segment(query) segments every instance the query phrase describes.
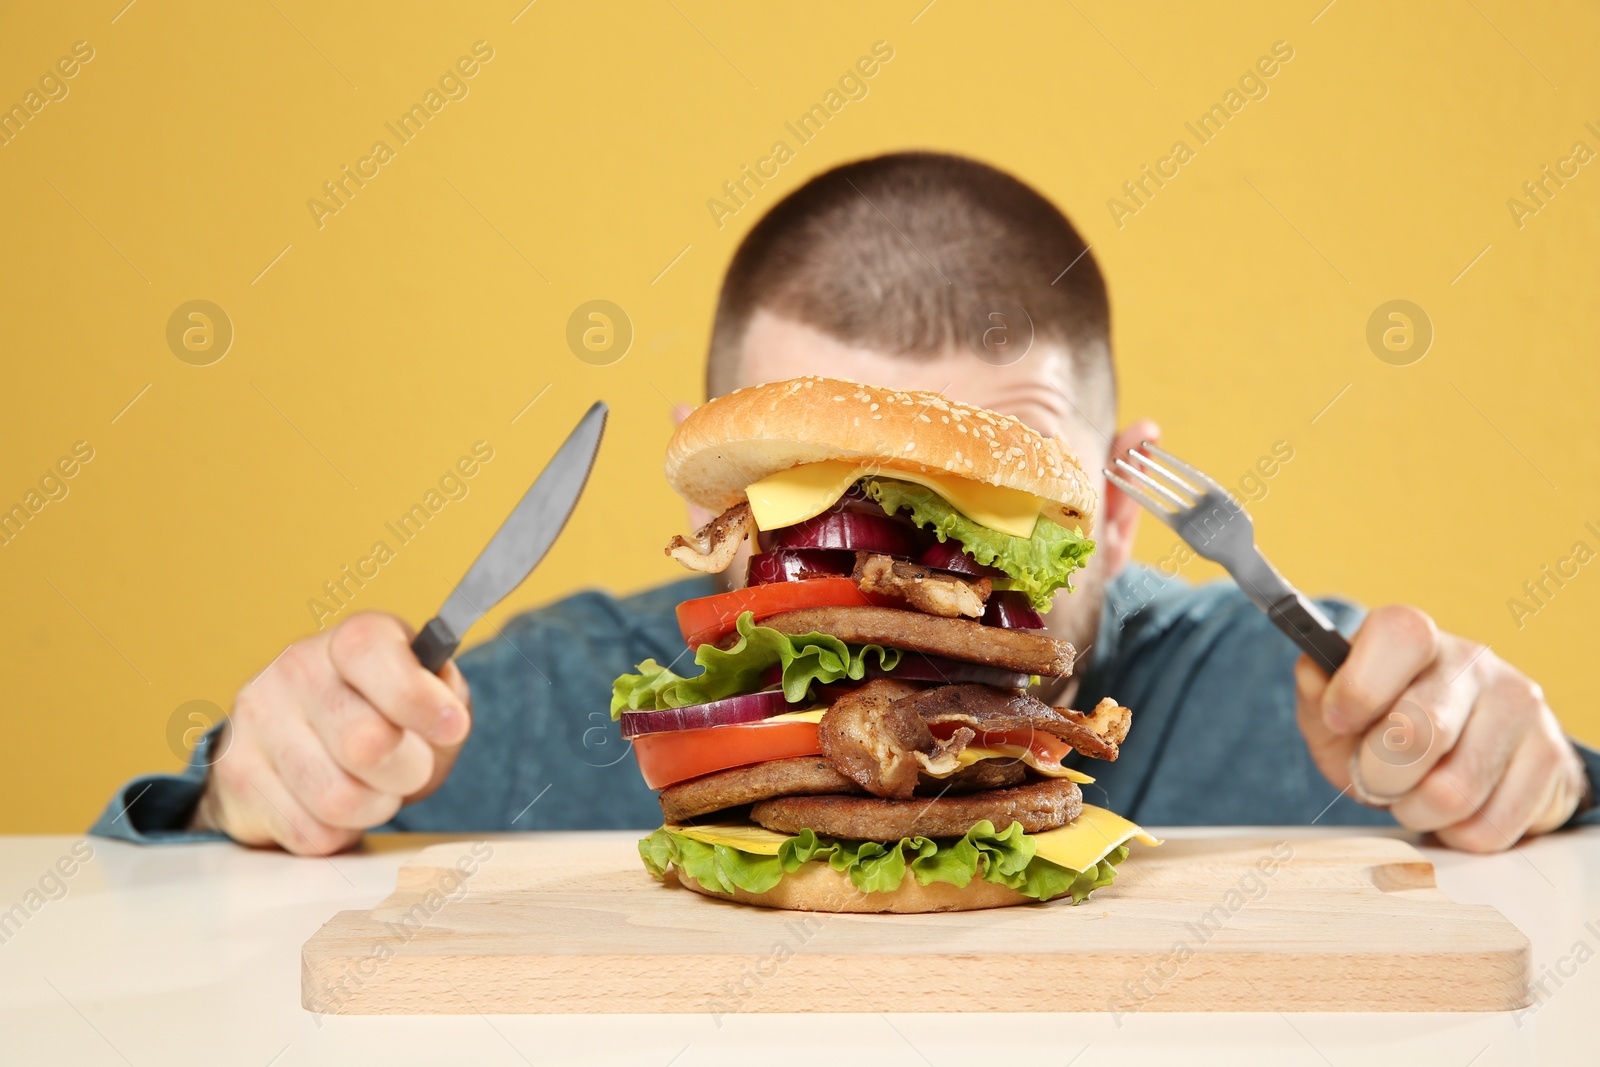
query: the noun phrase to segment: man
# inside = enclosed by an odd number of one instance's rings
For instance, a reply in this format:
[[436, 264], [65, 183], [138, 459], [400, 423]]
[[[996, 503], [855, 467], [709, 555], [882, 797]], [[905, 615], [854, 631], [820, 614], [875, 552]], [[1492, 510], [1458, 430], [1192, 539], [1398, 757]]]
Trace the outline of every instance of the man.
[[[1140, 508], [1099, 476], [1109, 457], [1159, 433], [1148, 420], [1118, 430], [1105, 283], [1080, 237], [1057, 209], [1019, 181], [979, 163], [939, 154], [899, 154], [855, 163], [821, 175], [785, 199], [748, 235], [729, 268], [716, 314], [708, 368], [708, 393], [809, 373], [938, 392], [1018, 417], [1045, 435], [1063, 435], [1103, 495], [1095, 555], [1076, 592], [1058, 597], [1049, 628], [1087, 653], [1083, 672], [1042, 697], [1086, 708], [1108, 694], [1135, 709], [1135, 725], [1120, 762], [1094, 768], [1107, 805], [1143, 823], [1398, 823], [1463, 849], [1491, 852], [1585, 816], [1600, 758], [1569, 743], [1536, 684], [1478, 644], [1440, 631], [1419, 609], [1324, 606], [1353, 638], [1350, 658], [1330, 682], [1228, 583], [1193, 588], [1129, 562]], [[238, 694], [229, 722], [204, 741], [186, 774], [137, 778], [114, 796], [96, 831], [150, 842], [220, 836], [315, 855], [352, 847], [366, 830], [475, 831], [654, 826], [660, 814], [607, 715], [610, 680], [647, 657], [674, 663], [684, 651], [672, 610], [680, 600], [716, 592], [713, 579], [700, 575], [624, 599], [589, 591], [519, 617], [435, 678], [409, 653], [410, 628], [393, 616], [365, 613], [294, 645]], [[1021, 330], [1025, 308], [1034, 339], [1020, 359], [973, 341], [994, 323]], [[1383, 744], [1392, 730], [1403, 730], [1410, 745]]]

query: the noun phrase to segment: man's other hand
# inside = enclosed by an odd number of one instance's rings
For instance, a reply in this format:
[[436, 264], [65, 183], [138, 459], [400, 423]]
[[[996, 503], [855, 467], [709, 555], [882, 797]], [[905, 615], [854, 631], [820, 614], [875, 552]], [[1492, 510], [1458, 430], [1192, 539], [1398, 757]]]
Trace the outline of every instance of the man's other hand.
[[275, 662], [239, 692], [218, 747], [224, 753], [211, 768], [192, 826], [198, 829], [218, 829], [243, 845], [278, 845], [296, 854], [325, 855], [352, 846], [366, 829], [388, 822], [402, 805], [427, 796], [443, 782], [470, 730], [470, 694], [464, 678], [452, 660], [437, 677], [424, 670], [408, 647], [413, 633], [401, 620], [385, 614], [363, 613], [288, 647]]
[[1394, 605], [1371, 612], [1353, 638], [1351, 654], [1331, 681], [1304, 655], [1296, 663], [1299, 723], [1316, 764], [1331, 783], [1366, 803], [1388, 807], [1401, 826], [1435, 834], [1445, 845], [1479, 853], [1507, 849], [1526, 835], [1550, 832], [1571, 818], [1586, 789], [1584, 768], [1537, 684], [1480, 645], [1439, 631], [1429, 616], [1414, 608]]

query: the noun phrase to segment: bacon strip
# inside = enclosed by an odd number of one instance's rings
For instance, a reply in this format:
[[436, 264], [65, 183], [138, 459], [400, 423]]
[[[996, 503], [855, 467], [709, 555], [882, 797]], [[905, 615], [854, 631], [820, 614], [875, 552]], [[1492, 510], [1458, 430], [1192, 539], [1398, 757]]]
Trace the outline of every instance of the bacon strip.
[[864, 593], [876, 593], [899, 597], [922, 612], [943, 617], [967, 616], [977, 618], [983, 615], [993, 585], [988, 577], [966, 578], [913, 563], [895, 560], [892, 556], [858, 551], [852, 578]]
[[911, 797], [923, 771], [935, 775], [952, 773], [959, 767], [958, 754], [975, 737], [971, 729], [958, 729], [949, 740], [937, 740], [906, 699], [918, 692], [914, 684], [886, 679], [872, 680], [834, 702], [823, 716], [818, 731], [823, 752], [838, 771], [875, 796], [902, 799]]
[[1107, 697], [1089, 715], [1069, 709], [1049, 707], [1030, 695], [974, 684], [929, 688], [899, 700], [929, 725], [953, 722], [974, 731], [980, 741], [986, 731], [1006, 732], [1032, 729], [1059, 738], [1084, 755], [1114, 762], [1131, 724], [1131, 711]]
[[743, 502], [730, 508], [694, 533], [690, 539], [676, 534], [664, 551], [689, 569], [706, 573], [719, 573], [727, 569], [741, 544], [750, 533], [753, 525], [748, 502]]

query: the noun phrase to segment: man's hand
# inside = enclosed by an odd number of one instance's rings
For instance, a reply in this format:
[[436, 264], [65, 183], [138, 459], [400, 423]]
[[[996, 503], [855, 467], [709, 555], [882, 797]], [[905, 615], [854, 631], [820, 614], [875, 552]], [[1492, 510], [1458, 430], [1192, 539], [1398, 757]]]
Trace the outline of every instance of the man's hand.
[[364, 830], [387, 822], [402, 805], [429, 795], [443, 782], [470, 730], [470, 697], [466, 681], [452, 660], [439, 677], [424, 670], [408, 647], [413, 633], [399, 618], [363, 612], [327, 631], [290, 646], [269, 668], [239, 692], [219, 746], [224, 753], [211, 768], [192, 826], [198, 829], [219, 829], [244, 845], [278, 845], [297, 854], [327, 855], [356, 843]]
[[1350, 656], [1331, 681], [1304, 655], [1295, 666], [1299, 723], [1316, 764], [1331, 783], [1363, 801], [1385, 804], [1405, 828], [1435, 832], [1444, 844], [1477, 853], [1507, 849], [1524, 836], [1552, 831], [1571, 817], [1586, 790], [1584, 769], [1537, 684], [1481, 646], [1438, 630], [1426, 613], [1399, 605], [1372, 611], [1354, 636]]

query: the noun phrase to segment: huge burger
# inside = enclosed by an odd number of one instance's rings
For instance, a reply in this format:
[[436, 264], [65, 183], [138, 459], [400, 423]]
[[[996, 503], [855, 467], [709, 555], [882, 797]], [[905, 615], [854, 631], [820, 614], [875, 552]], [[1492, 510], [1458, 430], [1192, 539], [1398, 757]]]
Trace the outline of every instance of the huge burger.
[[1113, 761], [1130, 727], [1130, 711], [1109, 698], [1087, 713], [1049, 706], [1028, 693], [1031, 685], [1071, 674], [1075, 649], [1045, 633], [1039, 615], [1091, 555], [1095, 494], [1073, 455], [1012, 418], [923, 392], [893, 391], [822, 377], [805, 377], [739, 390], [700, 407], [683, 422], [667, 447], [666, 476], [680, 495], [717, 516], [691, 538], [675, 537], [667, 552], [695, 571], [724, 572], [752, 540], [744, 588], [681, 603], [677, 618], [700, 671], [682, 675], [650, 659], [614, 682], [612, 708], [666, 819], [639, 847], [648, 871], [697, 892], [751, 904], [804, 910], [914, 912], [982, 908], [1065, 897], [1077, 902], [1111, 882], [1132, 838], [1155, 843], [1136, 825], [1083, 801], [1080, 785], [1094, 779], [1062, 763], [1073, 752]]

